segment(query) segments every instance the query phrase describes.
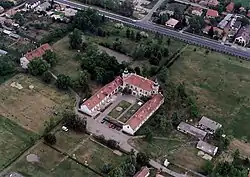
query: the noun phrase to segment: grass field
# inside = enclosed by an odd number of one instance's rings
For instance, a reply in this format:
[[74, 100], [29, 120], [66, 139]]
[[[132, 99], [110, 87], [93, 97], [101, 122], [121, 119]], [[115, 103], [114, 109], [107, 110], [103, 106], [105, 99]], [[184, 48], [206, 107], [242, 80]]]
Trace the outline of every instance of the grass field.
[[102, 146], [94, 142], [89, 139], [88, 140], [84, 142], [84, 143], [76, 152], [76, 158], [83, 163], [86, 161], [87, 161], [89, 166], [94, 169], [100, 172], [101, 172], [101, 169], [104, 164], [110, 164], [114, 167], [115, 167], [121, 163], [124, 160], [125, 156], [126, 155], [119, 156], [115, 154], [112, 150]]
[[[115, 119], [117, 119], [128, 107], [132, 104], [124, 100], [122, 100], [108, 115]], [[119, 111], [115, 110], [119, 107], [123, 108], [122, 109], [122, 111]]]
[[[1, 100], [0, 109], [0, 114], [12, 120], [18, 124], [29, 130], [33, 131], [37, 133], [41, 133], [44, 128], [44, 123], [53, 117], [58, 118], [58, 116], [54, 116], [54, 112], [60, 112], [66, 109], [71, 109], [74, 104], [74, 98], [67, 93], [60, 91], [53, 86], [44, 84], [43, 82], [34, 77], [28, 75], [22, 74], [18, 74], [4, 83], [0, 87], [0, 102]], [[20, 90], [16, 88], [10, 86], [13, 82], [17, 82], [22, 85], [23, 88]], [[28, 87], [33, 84], [34, 88], [32, 90]]]
[[78, 54], [76, 50], [70, 49], [69, 39], [68, 36], [67, 36], [54, 43], [53, 46], [52, 46], [54, 50], [59, 57], [59, 60], [57, 64], [54, 69], [54, 72], [57, 74], [65, 74], [73, 78], [75, 78], [79, 75], [79, 71], [81, 70], [80, 66], [80, 62], [75, 59], [75, 58], [77, 55]]
[[[184, 82], [188, 91], [196, 101], [201, 115], [207, 116], [222, 124], [228, 134], [230, 134], [238, 138], [246, 139], [250, 140], [250, 134], [249, 130], [250, 122], [249, 115], [250, 117], [250, 87], [249, 83], [250, 79], [250, 63], [230, 56], [214, 52], [205, 53], [205, 49], [192, 46], [189, 46], [178, 60], [174, 63], [170, 69], [170, 79], [174, 82]], [[195, 47], [197, 50], [193, 51]]]
[[16, 124], [8, 119], [3, 117], [0, 115], [0, 165], [0, 171], [13, 159], [22, 153], [25, 149], [31, 145], [32, 141], [36, 136], [36, 135], [31, 132], [27, 131], [20, 126]]
[[249, 0], [232, 0], [236, 3], [241, 3], [243, 7], [250, 7], [250, 3]]
[[15, 165], [11, 170], [11, 171], [15, 171], [20, 173], [27, 177], [52, 177], [56, 176], [75, 177], [83, 176], [90, 177], [94, 177], [99, 176], [93, 172], [70, 159], [65, 158], [65, 156], [54, 150], [46, 145], [42, 144], [38, 144], [30, 153], [36, 154], [39, 158], [39, 162], [35, 163], [31, 163], [26, 161], [26, 157], [24, 158], [16, 164]]

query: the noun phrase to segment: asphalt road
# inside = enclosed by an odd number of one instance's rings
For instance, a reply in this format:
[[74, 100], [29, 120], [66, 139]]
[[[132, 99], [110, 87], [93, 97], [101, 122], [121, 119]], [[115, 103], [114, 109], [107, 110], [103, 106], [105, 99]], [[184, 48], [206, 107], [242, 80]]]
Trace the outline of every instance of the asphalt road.
[[[221, 52], [240, 57], [245, 59], [250, 60], [250, 51], [246, 50], [243, 50], [239, 48], [234, 48], [230, 46], [227, 46], [222, 44], [217, 41], [208, 39], [204, 37], [188, 33], [181, 33], [177, 31], [163, 27], [157, 25], [146, 21], [138, 21], [125, 17], [112, 13], [96, 8], [100, 13], [113, 20], [117, 21], [139, 28], [150, 31], [157, 32], [164, 35], [179, 39], [188, 43], [193, 44], [211, 49], [215, 51]], [[66, 0], [55, 0], [55, 2], [59, 3], [75, 8], [79, 9], [88, 8], [88, 6]]]

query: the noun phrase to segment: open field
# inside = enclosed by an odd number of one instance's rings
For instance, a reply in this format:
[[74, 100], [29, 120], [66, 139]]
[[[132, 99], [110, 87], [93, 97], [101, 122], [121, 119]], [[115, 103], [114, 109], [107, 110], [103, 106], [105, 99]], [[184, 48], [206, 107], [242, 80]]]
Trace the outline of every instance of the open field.
[[[74, 104], [74, 98], [67, 93], [60, 91], [51, 85], [47, 85], [42, 82], [36, 78], [28, 75], [22, 74], [18, 74], [11, 79], [4, 83], [0, 87], [0, 98], [1, 102], [0, 109], [0, 114], [14, 121], [25, 128], [29, 130], [33, 131], [37, 133], [41, 133], [44, 128], [44, 123], [52, 118], [59, 118], [53, 114], [56, 112], [60, 112], [66, 109], [70, 109]], [[19, 89], [9, 86], [14, 82], [20, 83], [23, 88], [19, 90]], [[33, 84], [34, 88], [32, 90], [28, 87]]]
[[83, 163], [86, 161], [90, 167], [100, 172], [101, 168], [104, 164], [110, 164], [114, 167], [118, 166], [124, 159], [125, 155], [119, 156], [115, 154], [112, 150], [105, 147], [89, 139], [88, 140], [84, 142], [84, 143], [76, 152], [76, 158]]
[[250, 4], [249, 0], [232, 0], [236, 3], [241, 3], [243, 7], [249, 7], [250, 5]]
[[59, 57], [59, 60], [57, 64], [54, 69], [55, 73], [58, 74], [64, 74], [69, 75], [69, 76], [74, 78], [78, 76], [81, 69], [80, 66], [80, 62], [75, 59], [75, 58], [77, 55], [78, 54], [76, 50], [70, 49], [69, 40], [68, 36], [65, 37], [53, 44], [53, 48], [56, 53]]
[[[250, 93], [250, 87], [249, 83], [250, 79], [250, 63], [231, 56], [209, 51], [209, 53], [205, 54], [206, 49], [200, 48], [189, 46], [183, 53], [178, 60], [174, 63], [170, 69], [170, 78], [173, 82], [184, 83], [188, 91], [196, 101], [201, 115], [207, 116], [222, 124], [228, 134], [235, 136], [237, 138], [250, 140], [250, 134], [249, 129], [250, 121], [249, 117], [250, 113], [250, 101], [249, 97]], [[196, 51], [193, 50], [196, 48]]]
[[8, 119], [3, 117], [0, 115], [0, 165], [0, 171], [13, 159], [22, 153], [26, 148], [30, 146], [32, 142], [36, 137], [36, 135], [24, 129], [20, 126]]
[[[115, 119], [117, 119], [128, 107], [132, 104], [124, 100], [122, 100], [108, 115]], [[120, 111], [119, 111], [116, 109], [120, 107], [121, 108], [123, 109]]]
[[124, 114], [119, 118], [119, 122], [120, 121], [124, 123], [126, 123], [131, 116], [141, 107], [138, 103], [137, 101], [131, 108], [130, 106], [130, 109]]
[[94, 173], [85, 167], [84, 167], [79, 164], [78, 164], [72, 160], [65, 158], [65, 156], [54, 150], [46, 145], [42, 144], [38, 144], [30, 153], [35, 154], [39, 157], [39, 162], [33, 163], [28, 162], [25, 157], [14, 166], [11, 170], [12, 171], [18, 172], [28, 177], [42, 177], [46, 176], [48, 177], [59, 176], [63, 176], [80, 177], [78, 176], [94, 177], [98, 176], [98, 175]]

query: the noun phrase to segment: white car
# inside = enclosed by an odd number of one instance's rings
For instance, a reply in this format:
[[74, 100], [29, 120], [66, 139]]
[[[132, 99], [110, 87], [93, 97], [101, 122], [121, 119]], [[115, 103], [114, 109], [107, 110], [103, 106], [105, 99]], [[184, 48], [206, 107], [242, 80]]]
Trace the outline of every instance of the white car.
[[66, 132], [68, 131], [68, 128], [66, 126], [62, 126], [62, 130]]

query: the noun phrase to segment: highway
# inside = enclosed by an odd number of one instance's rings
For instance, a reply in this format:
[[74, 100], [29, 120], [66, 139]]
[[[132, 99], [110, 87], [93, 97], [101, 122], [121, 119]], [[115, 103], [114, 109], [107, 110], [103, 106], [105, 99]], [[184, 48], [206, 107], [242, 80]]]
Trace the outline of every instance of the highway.
[[[232, 48], [234, 47], [224, 45], [214, 40], [208, 39], [204, 37], [193, 34], [187, 33], [185, 32], [181, 33], [177, 31], [163, 27], [160, 26], [147, 21], [134, 20], [123, 16], [102, 10], [98, 8], [94, 8], [99, 11], [99, 13], [104, 15], [108, 18], [134, 27], [149, 31], [156, 32], [157, 32], [164, 35], [184, 41], [187, 43], [196, 45], [200, 46], [220, 52], [229, 54], [231, 55], [240, 57], [245, 59], [250, 60], [250, 51], [244, 50], [239, 49], [241, 48]], [[88, 8], [89, 6], [66, 0], [55, 0], [55, 2], [69, 6], [73, 8], [80, 9]]]

